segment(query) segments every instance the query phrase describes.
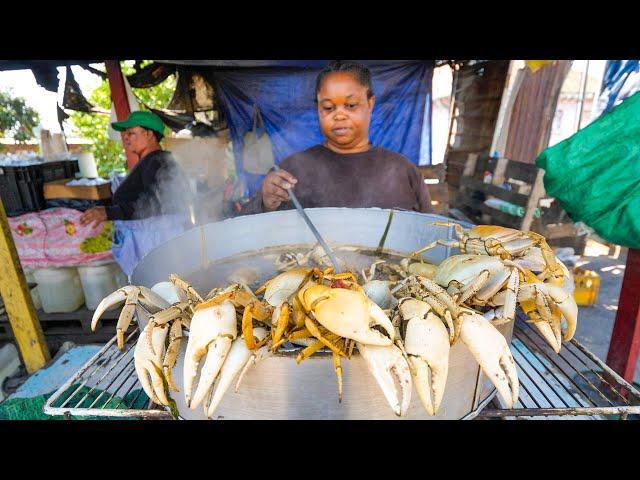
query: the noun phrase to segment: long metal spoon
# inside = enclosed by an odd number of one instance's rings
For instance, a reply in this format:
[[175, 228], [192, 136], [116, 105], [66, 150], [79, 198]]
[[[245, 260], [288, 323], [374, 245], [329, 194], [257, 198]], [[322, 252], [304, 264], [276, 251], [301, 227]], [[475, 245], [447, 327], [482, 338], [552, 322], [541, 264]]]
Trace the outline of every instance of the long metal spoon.
[[[324, 240], [302, 207], [297, 197], [293, 191], [293, 186], [285, 190], [287, 190], [298, 212], [302, 217], [328, 256], [334, 268], [334, 273], [339, 273], [340, 269], [339, 264], [332, 250]], [[278, 166], [274, 164], [275, 170], [281, 170]]]

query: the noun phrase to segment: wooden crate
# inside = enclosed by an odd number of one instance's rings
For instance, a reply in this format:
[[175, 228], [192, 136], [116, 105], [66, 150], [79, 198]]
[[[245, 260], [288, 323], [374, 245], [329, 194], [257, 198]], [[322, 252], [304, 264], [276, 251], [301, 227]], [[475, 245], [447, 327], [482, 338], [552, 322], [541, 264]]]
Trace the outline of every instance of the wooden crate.
[[[543, 180], [544, 171], [534, 165], [507, 159], [469, 154], [452, 205], [461, 211], [474, 222], [480, 224], [493, 224], [517, 229], [534, 231], [545, 236], [551, 246], [566, 247], [573, 247], [576, 254], [581, 255], [586, 245], [586, 235], [576, 235], [576, 228], [558, 203], [546, 197]], [[524, 208], [525, 212], [523, 217], [512, 215], [485, 205], [484, 200], [493, 197], [506, 201]], [[486, 171], [492, 174], [491, 183], [484, 183], [483, 179]], [[537, 219], [533, 218], [536, 208], [540, 209], [541, 217]], [[506, 182], [512, 185], [512, 189], [508, 190], [501, 187]]]
[[112, 197], [111, 188], [111, 183], [105, 183], [100, 185], [88, 186], [79, 185], [71, 186], [67, 185], [72, 179], [67, 178], [65, 179], [57, 180], [50, 182], [44, 183], [43, 190], [45, 200], [54, 199], [67, 198], [76, 199], [99, 200], [107, 199]]

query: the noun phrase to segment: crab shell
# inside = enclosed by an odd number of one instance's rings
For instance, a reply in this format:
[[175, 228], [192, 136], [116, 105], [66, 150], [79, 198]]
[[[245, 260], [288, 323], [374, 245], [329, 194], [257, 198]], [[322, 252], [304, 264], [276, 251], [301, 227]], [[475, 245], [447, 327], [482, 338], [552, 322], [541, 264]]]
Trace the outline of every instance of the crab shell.
[[481, 272], [487, 270], [492, 274], [506, 267], [500, 258], [491, 256], [466, 254], [461, 254], [448, 257], [440, 265], [434, 279], [437, 284], [446, 287], [454, 280], [466, 285], [473, 281]]

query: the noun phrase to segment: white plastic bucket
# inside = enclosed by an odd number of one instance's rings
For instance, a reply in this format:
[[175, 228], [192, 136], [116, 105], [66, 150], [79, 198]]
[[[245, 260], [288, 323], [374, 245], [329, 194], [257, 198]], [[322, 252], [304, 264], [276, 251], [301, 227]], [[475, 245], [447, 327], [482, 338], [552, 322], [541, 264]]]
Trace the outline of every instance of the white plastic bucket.
[[78, 270], [87, 308], [91, 310], [95, 310], [102, 299], [115, 291], [119, 288], [116, 278], [114, 263], [100, 266], [79, 266]]
[[89, 152], [85, 152], [78, 155], [78, 161], [79, 169], [81, 177], [88, 178], [96, 178], [99, 176], [93, 154]]
[[46, 268], [34, 270], [34, 274], [38, 287], [38, 291], [44, 312], [49, 313], [66, 313], [74, 311], [81, 307], [84, 302], [84, 296], [82, 287], [78, 273], [76, 268]]

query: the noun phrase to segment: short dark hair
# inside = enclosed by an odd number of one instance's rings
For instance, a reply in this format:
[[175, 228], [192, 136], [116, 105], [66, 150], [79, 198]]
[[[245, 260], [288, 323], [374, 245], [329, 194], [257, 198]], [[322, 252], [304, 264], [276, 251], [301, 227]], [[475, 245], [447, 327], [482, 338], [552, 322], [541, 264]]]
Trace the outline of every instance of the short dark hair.
[[153, 133], [157, 141], [159, 142], [163, 139], [164, 135], [154, 130], [148, 128], [142, 127], [140, 128], [142, 128]]
[[366, 87], [367, 91], [367, 99], [371, 98], [374, 95], [372, 85], [372, 76], [370, 70], [365, 65], [352, 61], [332, 61], [319, 73], [316, 79], [316, 97], [326, 77], [330, 74], [336, 72], [345, 72], [353, 74], [360, 85]]

